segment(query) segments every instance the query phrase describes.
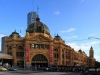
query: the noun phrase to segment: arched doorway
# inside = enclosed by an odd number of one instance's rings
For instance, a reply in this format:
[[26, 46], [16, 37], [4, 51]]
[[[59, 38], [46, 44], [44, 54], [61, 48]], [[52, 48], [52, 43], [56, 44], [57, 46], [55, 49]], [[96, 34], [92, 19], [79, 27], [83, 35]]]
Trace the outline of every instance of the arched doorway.
[[32, 64], [31, 62], [32, 66], [34, 66], [47, 67], [48, 67], [48, 62], [47, 58], [43, 55], [42, 54], [39, 54], [35, 55], [32, 59]]

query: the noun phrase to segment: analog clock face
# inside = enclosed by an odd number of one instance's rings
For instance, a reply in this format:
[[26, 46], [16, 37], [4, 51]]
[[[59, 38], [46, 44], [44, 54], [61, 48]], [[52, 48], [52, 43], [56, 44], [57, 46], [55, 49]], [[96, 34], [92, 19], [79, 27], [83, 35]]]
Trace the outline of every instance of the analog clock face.
[[40, 37], [38, 38], [37, 39], [38, 42], [42, 42], [42, 38]]

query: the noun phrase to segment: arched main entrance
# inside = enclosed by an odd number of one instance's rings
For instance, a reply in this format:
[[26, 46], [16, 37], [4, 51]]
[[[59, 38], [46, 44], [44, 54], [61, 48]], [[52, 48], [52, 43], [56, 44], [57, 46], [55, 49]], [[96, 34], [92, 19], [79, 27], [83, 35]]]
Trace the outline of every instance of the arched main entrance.
[[39, 54], [35, 55], [32, 59], [32, 64], [31, 62], [32, 66], [34, 66], [47, 67], [48, 67], [48, 62], [47, 58], [43, 55], [42, 54]]

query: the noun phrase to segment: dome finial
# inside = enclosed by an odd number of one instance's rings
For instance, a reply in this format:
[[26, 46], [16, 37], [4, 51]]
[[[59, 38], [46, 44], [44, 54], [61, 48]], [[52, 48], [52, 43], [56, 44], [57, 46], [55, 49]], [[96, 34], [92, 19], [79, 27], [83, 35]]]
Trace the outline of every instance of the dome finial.
[[57, 32], [57, 36], [60, 37], [58, 33]]
[[57, 36], [60, 36], [58, 34], [57, 32]]
[[93, 49], [92, 45], [90, 48], [91, 49]]
[[16, 28], [15, 31], [13, 32], [16, 32]]
[[40, 21], [40, 17], [39, 19], [37, 16], [36, 21]]

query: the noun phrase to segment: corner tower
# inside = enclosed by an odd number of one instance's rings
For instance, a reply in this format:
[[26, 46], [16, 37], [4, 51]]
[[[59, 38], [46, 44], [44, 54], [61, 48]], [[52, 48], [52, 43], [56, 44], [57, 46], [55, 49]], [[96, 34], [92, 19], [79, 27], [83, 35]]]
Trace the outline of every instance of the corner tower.
[[92, 45], [89, 51], [89, 56], [90, 58], [94, 58], [94, 51], [92, 47]]

